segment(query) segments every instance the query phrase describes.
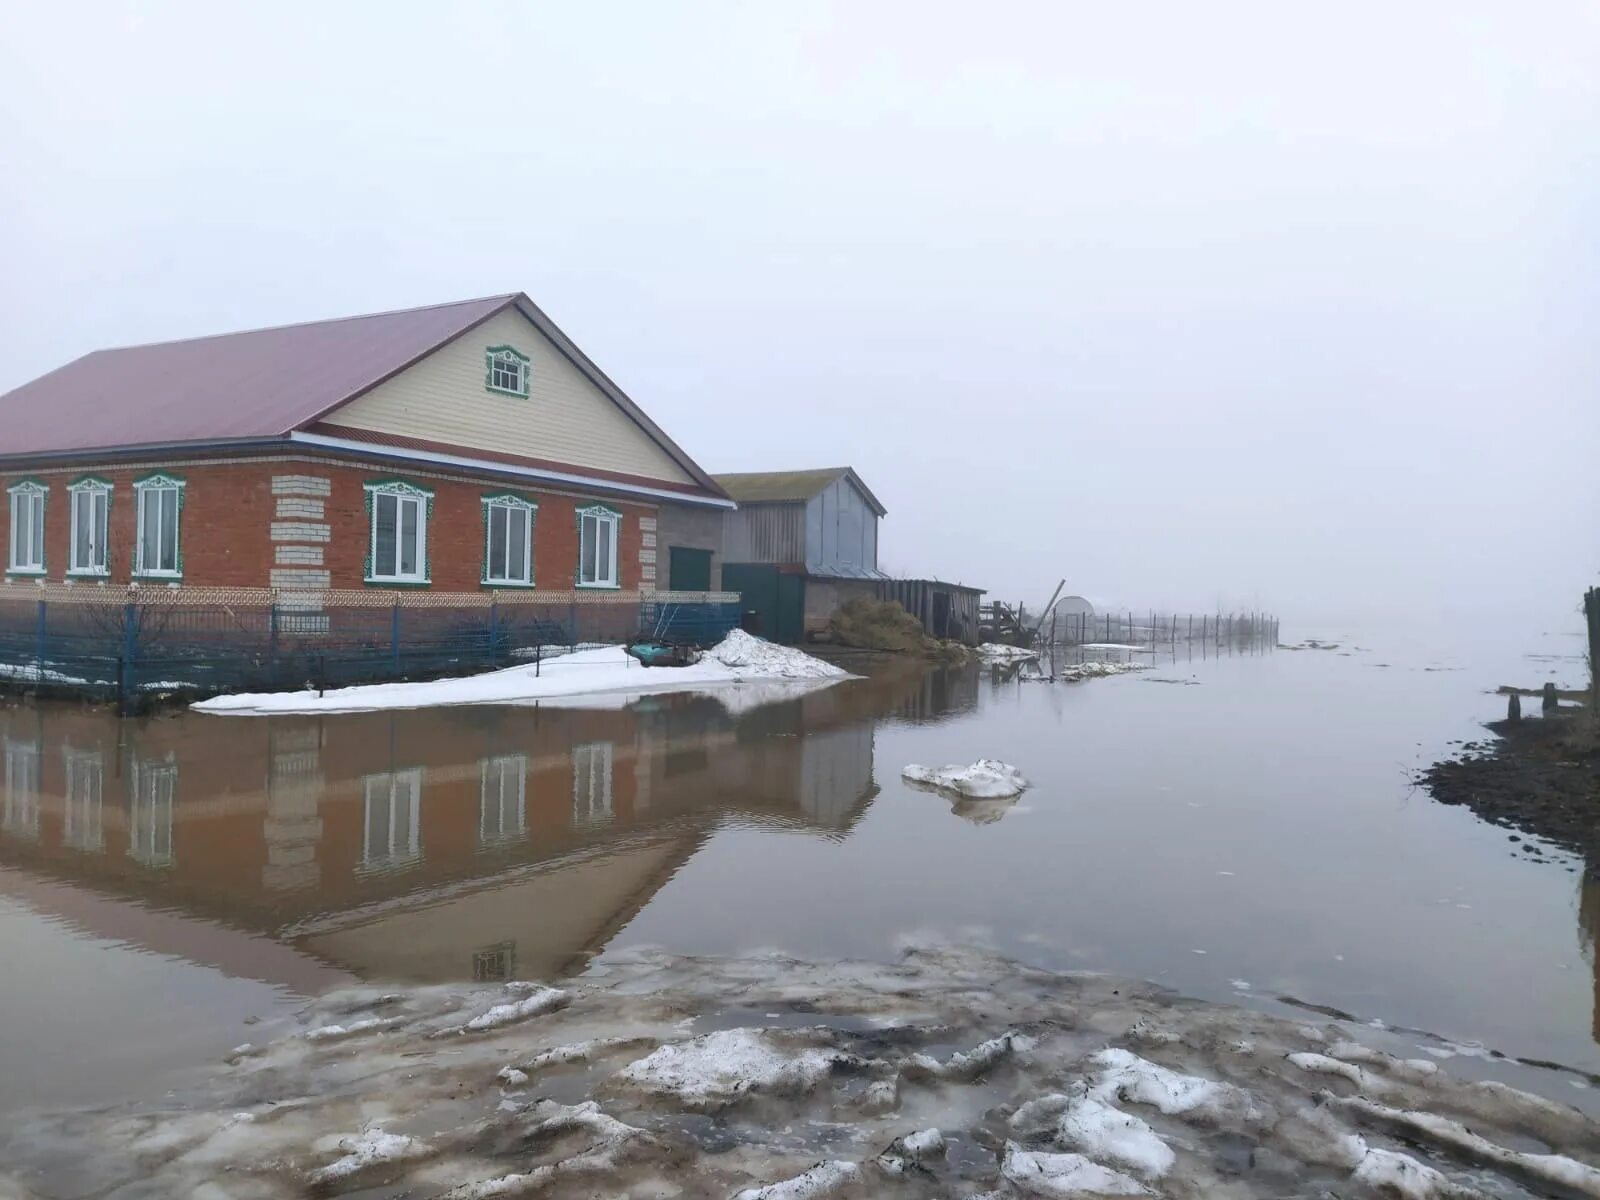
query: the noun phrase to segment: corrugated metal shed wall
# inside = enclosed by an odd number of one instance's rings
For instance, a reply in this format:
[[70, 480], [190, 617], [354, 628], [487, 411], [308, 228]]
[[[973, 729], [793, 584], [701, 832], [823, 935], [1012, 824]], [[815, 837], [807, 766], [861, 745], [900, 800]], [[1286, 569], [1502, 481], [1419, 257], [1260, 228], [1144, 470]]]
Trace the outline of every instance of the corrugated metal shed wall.
[[808, 502], [806, 508], [807, 538], [805, 561], [810, 571], [827, 573], [830, 569], [846, 572], [877, 571], [877, 518], [875, 512], [847, 477], [840, 477]]
[[752, 504], [725, 514], [723, 559], [727, 562], [754, 562], [796, 564], [805, 562], [805, 505], [798, 503]]

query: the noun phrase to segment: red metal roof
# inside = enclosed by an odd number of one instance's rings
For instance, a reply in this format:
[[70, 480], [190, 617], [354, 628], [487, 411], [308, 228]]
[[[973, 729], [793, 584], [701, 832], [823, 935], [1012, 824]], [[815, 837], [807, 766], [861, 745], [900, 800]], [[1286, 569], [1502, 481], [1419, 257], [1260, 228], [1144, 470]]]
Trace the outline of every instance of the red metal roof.
[[365, 391], [519, 299], [512, 294], [435, 306], [93, 352], [0, 397], [0, 454], [14, 455], [283, 436]]

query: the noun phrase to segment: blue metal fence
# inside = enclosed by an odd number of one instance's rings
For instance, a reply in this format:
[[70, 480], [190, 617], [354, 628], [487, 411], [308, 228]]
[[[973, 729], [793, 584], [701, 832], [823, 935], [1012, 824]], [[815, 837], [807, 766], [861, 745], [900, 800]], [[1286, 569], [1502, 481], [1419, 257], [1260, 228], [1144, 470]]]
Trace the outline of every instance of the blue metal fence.
[[397, 598], [390, 602], [326, 605], [279, 601], [245, 604], [128, 599], [115, 602], [32, 598], [25, 594], [0, 597], [0, 684], [119, 700], [128, 710], [161, 693], [207, 694], [332, 686], [465, 674], [536, 660], [552, 649], [621, 642], [641, 633], [702, 646], [714, 645], [740, 623], [738, 599], [713, 593], [691, 600], [646, 597], [598, 602], [575, 599], [507, 603], [428, 596], [424, 604]]

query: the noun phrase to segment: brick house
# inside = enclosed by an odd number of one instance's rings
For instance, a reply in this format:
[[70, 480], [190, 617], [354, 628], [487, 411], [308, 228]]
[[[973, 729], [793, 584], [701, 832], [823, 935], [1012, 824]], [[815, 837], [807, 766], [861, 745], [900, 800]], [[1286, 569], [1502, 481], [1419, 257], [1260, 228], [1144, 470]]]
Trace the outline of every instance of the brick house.
[[523, 294], [91, 353], [0, 397], [0, 484], [8, 493], [5, 577], [11, 583], [269, 589], [304, 594], [334, 589], [428, 589], [450, 593], [529, 588], [605, 593], [719, 589], [722, 513], [734, 506], [726, 493]]

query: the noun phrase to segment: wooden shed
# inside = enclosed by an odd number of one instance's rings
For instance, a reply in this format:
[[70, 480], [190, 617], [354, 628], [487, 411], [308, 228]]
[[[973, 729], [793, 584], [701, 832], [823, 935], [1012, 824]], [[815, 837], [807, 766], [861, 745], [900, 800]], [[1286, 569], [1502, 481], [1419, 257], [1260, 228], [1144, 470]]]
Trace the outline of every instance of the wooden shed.
[[979, 608], [984, 591], [978, 588], [936, 580], [885, 580], [876, 585], [879, 599], [896, 601], [921, 622], [925, 631], [932, 637], [955, 640], [974, 645], [978, 643]]

